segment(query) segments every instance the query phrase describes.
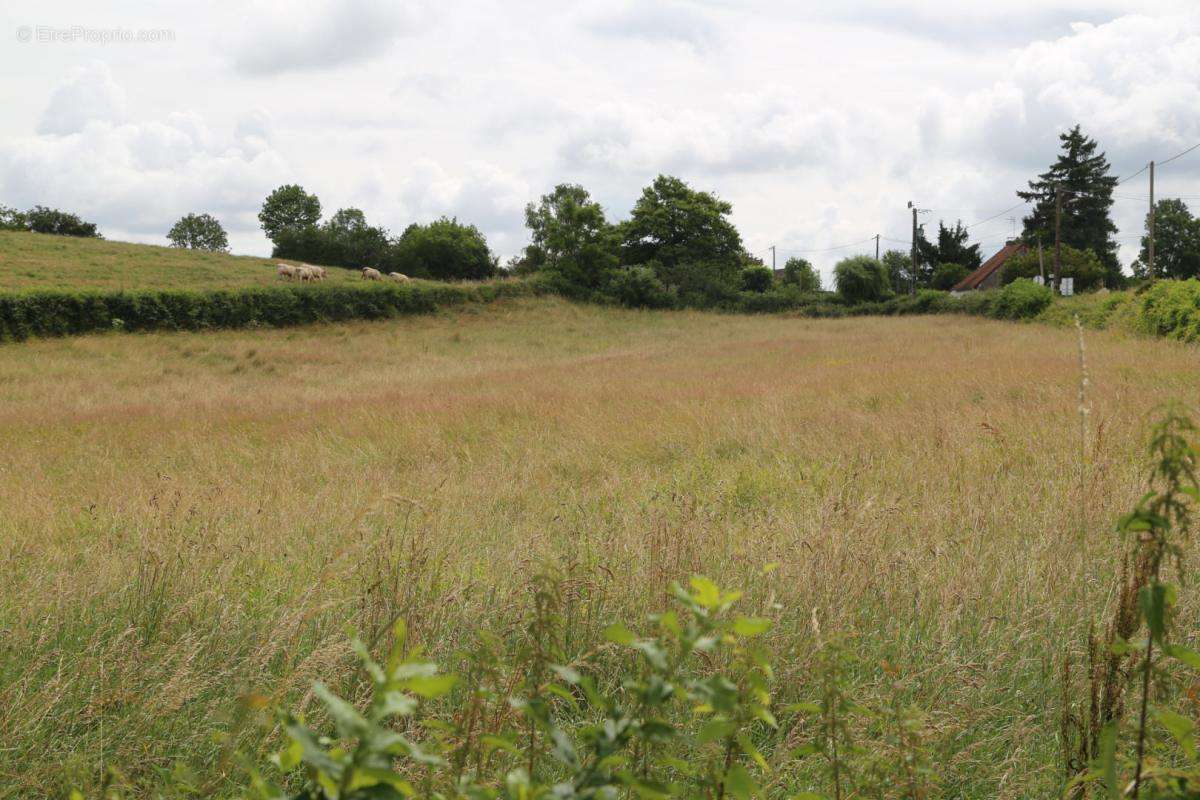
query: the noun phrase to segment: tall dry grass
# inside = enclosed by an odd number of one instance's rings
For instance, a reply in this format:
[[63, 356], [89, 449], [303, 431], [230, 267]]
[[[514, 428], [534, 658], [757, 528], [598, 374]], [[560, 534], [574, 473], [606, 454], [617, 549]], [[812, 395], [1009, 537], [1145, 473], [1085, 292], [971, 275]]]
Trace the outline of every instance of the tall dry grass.
[[239, 695], [259, 691], [305, 706], [310, 680], [348, 677], [348, 628], [369, 640], [398, 615], [438, 654], [466, 645], [478, 626], [504, 631], [526, 607], [529, 575], [550, 560], [572, 575], [572, 623], [582, 634], [663, 605], [666, 581], [700, 570], [748, 590], [747, 610], [771, 615], [784, 697], [810, 691], [812, 621], [848, 636], [865, 663], [900, 665], [914, 701], [927, 710], [947, 797], [1045, 797], [1060, 784], [1057, 685], [1063, 642], [1078, 642], [1107, 602], [1117, 547], [1112, 521], [1141, 494], [1143, 432], [1151, 408], [1195, 391], [1195, 352], [1177, 345], [1088, 334], [1087, 470], [1080, 480], [1078, 343], [1074, 331], [955, 318], [828, 320], [614, 311], [539, 299], [435, 318], [278, 331], [101, 337], [32, 342], [0, 350], [0, 797], [25, 797], [96, 786], [106, 765], [120, 765], [146, 793], [183, 777], [206, 792], [226, 792], [238, 780], [211, 735], [234, 724]]

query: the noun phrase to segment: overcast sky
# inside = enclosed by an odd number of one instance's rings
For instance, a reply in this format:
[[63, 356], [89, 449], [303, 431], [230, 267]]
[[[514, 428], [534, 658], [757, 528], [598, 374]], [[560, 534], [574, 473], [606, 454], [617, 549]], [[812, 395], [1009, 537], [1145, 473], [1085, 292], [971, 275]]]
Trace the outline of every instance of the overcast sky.
[[[658, 173], [675, 174], [730, 201], [748, 250], [762, 252], [776, 243], [780, 261], [799, 250], [826, 271], [841, 256], [873, 249], [873, 242], [830, 252], [811, 252], [881, 235], [908, 241], [907, 200], [932, 210], [922, 222], [983, 220], [1018, 202], [1014, 192], [1055, 158], [1058, 133], [1077, 122], [1097, 139], [1122, 177], [1200, 141], [1200, 11], [1196, 0], [1022, 0], [947, 3], [940, 0], [625, 2], [330, 0], [200, 3], [147, 2], [6, 3], [1, 11], [0, 204], [24, 208], [37, 203], [70, 209], [99, 224], [108, 238], [163, 243], [171, 223], [188, 211], [213, 213], [226, 225], [235, 253], [269, 254], [255, 216], [265, 194], [281, 183], [298, 182], [319, 196], [327, 214], [345, 205], [364, 208], [369, 220], [398, 232], [409, 223], [448, 214], [481, 227], [498, 256], [509, 257], [526, 244], [522, 207], [561, 181], [580, 182], [603, 203], [611, 219], [624, 218], [642, 188]], [[1135, 254], [1147, 191], [1144, 174], [1119, 187], [1115, 211], [1126, 264]], [[1199, 150], [1159, 171], [1158, 196], [1200, 196]], [[971, 229], [989, 252], [1003, 243], [1018, 209]], [[116, 27], [130, 34], [156, 30], [159, 41], [84, 41]]]

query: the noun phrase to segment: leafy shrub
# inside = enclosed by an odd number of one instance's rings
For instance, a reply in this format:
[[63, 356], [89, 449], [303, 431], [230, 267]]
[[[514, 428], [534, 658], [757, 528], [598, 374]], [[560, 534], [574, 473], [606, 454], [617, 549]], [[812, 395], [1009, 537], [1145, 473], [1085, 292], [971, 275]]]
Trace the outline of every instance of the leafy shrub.
[[460, 223], [455, 219], [444, 217], [426, 225], [416, 224], [410, 225], [395, 243], [388, 262], [395, 270], [410, 276], [444, 280], [481, 280], [494, 276], [498, 269], [498, 261], [491, 255], [485, 236], [474, 226]]
[[0, 230], [24, 231], [28, 231], [25, 214], [11, 207], [0, 205]]
[[952, 312], [956, 310], [955, 298], [943, 291], [928, 289], [921, 289], [914, 295], [899, 295], [891, 301], [894, 313], [903, 315], [910, 314], [931, 314]]
[[98, 232], [96, 224], [82, 221], [76, 214], [40, 206], [36, 206], [23, 214], [18, 214], [10, 209], [8, 221], [12, 225], [23, 224], [25, 230], [38, 233], [93, 238], [102, 238]]
[[318, 322], [386, 318], [399, 315], [431, 312], [439, 308], [529, 294], [537, 288], [526, 282], [515, 281], [475, 286], [373, 283], [359, 284], [278, 285], [236, 290], [195, 291], [83, 292], [48, 290], [0, 295], [0, 340], [21, 340], [31, 337], [81, 334], [116, 329], [135, 331], [164, 330], [191, 330], [261, 326], [277, 327]]
[[385, 230], [367, 224], [361, 210], [341, 209], [323, 224], [284, 228], [276, 236], [272, 256], [316, 264], [357, 269], [367, 266], [386, 271], [395, 271], [389, 261], [392, 245]]
[[1196, 278], [1182, 281], [1164, 280], [1155, 282], [1140, 295], [1140, 305], [1137, 322], [1138, 329], [1143, 332], [1187, 342], [1200, 340], [1200, 282]]
[[1037, 284], [1031, 280], [1019, 279], [1000, 289], [979, 293], [985, 295], [988, 303], [986, 314], [1001, 319], [1029, 319], [1036, 316], [1053, 302], [1053, 291], [1048, 287]]
[[743, 269], [741, 275], [741, 287], [743, 291], [760, 293], [764, 293], [771, 289], [774, 279], [773, 271], [764, 266], [748, 266]]
[[948, 291], [970, 274], [966, 267], [958, 264], [947, 263], [938, 265], [933, 272], [932, 281], [932, 288], [937, 290]]
[[616, 302], [627, 307], [660, 309], [673, 307], [677, 302], [677, 294], [662, 284], [652, 266], [636, 266], [616, 270], [611, 277], [607, 289], [607, 294]]
[[[404, 624], [396, 624], [389, 656], [380, 664], [360, 641], [353, 644], [372, 686], [365, 706], [348, 702], [319, 682], [311, 689], [331, 723], [317, 726], [290, 712], [278, 715], [286, 744], [262, 766], [246, 757], [252, 799], [395, 800], [406, 797], [488, 800], [678, 798], [748, 800], [758, 797], [932, 797], [936, 790], [923, 715], [900, 699], [904, 688], [895, 680], [887, 703], [875, 709], [855, 695], [854, 670], [862, 668], [852, 649], [835, 640], [815, 644], [809, 702], [781, 704], [772, 696], [775, 675], [766, 641], [772, 621], [732, 612], [742, 593], [724, 590], [704, 576], [693, 576], [687, 588], [672, 583], [676, 608], [651, 616], [649, 629], [640, 634], [616, 621], [604, 631], [605, 642], [576, 655], [565, 646], [563, 582], [545, 574], [533, 578], [534, 600], [527, 631], [528, 642], [510, 655], [496, 638], [482, 635], [462, 675], [448, 674], [407, 642]], [[878, 738], [876, 750], [867, 750], [855, 741], [866, 723]], [[815, 783], [829, 787], [828, 796], [807, 791]]]
[[820, 275], [809, 261], [801, 258], [794, 257], [788, 259], [783, 268], [782, 283], [797, 286], [801, 291], [806, 293], [817, 292], [821, 290]]
[[891, 293], [889, 278], [882, 264], [872, 258], [865, 256], [855, 256], [840, 261], [834, 268], [835, 281], [838, 293], [849, 302], [867, 302], [883, 300]]

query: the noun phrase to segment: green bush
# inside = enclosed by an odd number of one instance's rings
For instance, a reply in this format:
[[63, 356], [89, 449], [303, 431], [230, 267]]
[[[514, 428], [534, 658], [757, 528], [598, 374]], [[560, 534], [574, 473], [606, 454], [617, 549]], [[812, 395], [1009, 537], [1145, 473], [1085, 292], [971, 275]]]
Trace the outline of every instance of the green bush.
[[889, 301], [894, 313], [902, 315], [911, 314], [928, 314], [947, 313], [957, 310], [956, 299], [943, 291], [928, 289], [921, 289], [914, 295], [900, 295]]
[[939, 290], [948, 291], [970, 274], [966, 267], [958, 264], [947, 263], [939, 265], [935, 268], [932, 279], [932, 288]]
[[485, 236], [474, 226], [461, 223], [454, 219], [444, 217], [425, 225], [411, 224], [396, 241], [385, 259], [385, 270], [401, 272], [412, 277], [421, 277], [439, 280], [480, 280], [493, 277], [498, 270], [498, 262], [491, 254]]
[[634, 308], [669, 308], [677, 305], [677, 295], [672, 289], [668, 289], [658, 278], [654, 269], [648, 266], [636, 266], [616, 270], [609, 282], [606, 293], [615, 303]]
[[195, 330], [259, 326], [278, 327], [319, 322], [385, 318], [407, 314], [430, 313], [438, 308], [535, 293], [537, 287], [527, 282], [510, 281], [470, 286], [427, 284], [371, 284], [279, 285], [236, 290], [191, 291], [179, 290], [124, 292], [79, 292], [52, 290], [0, 294], [0, 341], [24, 340], [31, 337], [71, 335], [118, 329], [133, 331], [170, 330]]
[[821, 288], [820, 276], [811, 263], [801, 258], [793, 257], [788, 259], [783, 268], [782, 283], [797, 286], [802, 292], [819, 292]]
[[1200, 338], [1200, 282], [1196, 278], [1182, 281], [1168, 280], [1157, 281], [1140, 295], [1140, 305], [1136, 322], [1137, 328], [1142, 332], [1192, 343]]
[[835, 281], [838, 293], [849, 302], [856, 303], [885, 300], [891, 293], [890, 282], [885, 269], [881, 263], [867, 256], [854, 256], [840, 261], [834, 268]]
[[1019, 279], [997, 290], [980, 293], [986, 296], [988, 305], [985, 313], [989, 316], [1000, 319], [1028, 319], [1036, 316], [1052, 303], [1053, 295], [1050, 288], [1040, 285], [1030, 280]]
[[748, 266], [743, 269], [741, 275], [741, 287], [743, 291], [761, 293], [769, 291], [773, 285], [774, 277], [772, 270], [764, 266]]

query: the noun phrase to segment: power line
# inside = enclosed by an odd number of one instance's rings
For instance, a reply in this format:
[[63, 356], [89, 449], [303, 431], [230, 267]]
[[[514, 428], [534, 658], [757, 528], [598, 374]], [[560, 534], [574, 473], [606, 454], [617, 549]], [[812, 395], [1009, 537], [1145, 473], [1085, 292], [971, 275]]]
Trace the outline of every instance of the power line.
[[817, 253], [834, 251], [865, 244], [874, 240], [874, 235], [862, 240], [846, 244], [826, 248], [810, 249], [787, 249], [781, 248], [779, 252], [792, 253]]
[[1156, 162], [1156, 166], [1161, 167], [1195, 150], [1200, 147], [1200, 142], [1171, 157], [1163, 161]]
[[1020, 207], [1029, 203], [1031, 201], [1023, 200], [1021, 202], [995, 214], [985, 219], [964, 226], [964, 229], [969, 229], [996, 219]]

